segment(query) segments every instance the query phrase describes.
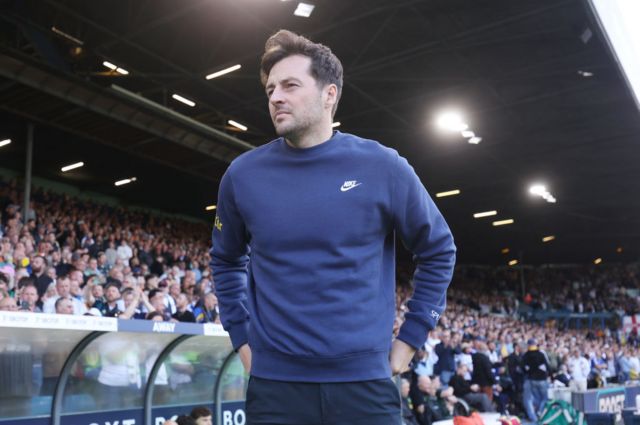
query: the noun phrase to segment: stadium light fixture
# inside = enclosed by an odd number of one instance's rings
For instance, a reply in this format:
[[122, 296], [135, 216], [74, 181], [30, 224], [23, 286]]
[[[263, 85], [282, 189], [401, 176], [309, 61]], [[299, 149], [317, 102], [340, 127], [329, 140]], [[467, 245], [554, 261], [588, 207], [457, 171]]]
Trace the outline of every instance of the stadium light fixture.
[[530, 186], [529, 191], [530, 194], [541, 197], [550, 203], [556, 203], [556, 198], [552, 196], [550, 192], [547, 190], [546, 186], [542, 184], [537, 183]]
[[493, 226], [500, 226], [512, 224], [514, 223], [514, 219], [506, 219], [504, 220], [495, 221], [491, 224], [493, 224]]
[[70, 35], [54, 26], [51, 26], [51, 31], [60, 36], [72, 42], [81, 46], [85, 43], [82, 41]]
[[502, 254], [508, 254], [510, 251], [510, 249], [508, 248], [503, 248], [501, 251]]
[[460, 190], [456, 189], [454, 190], [453, 190], [437, 193], [436, 196], [438, 198], [452, 196], [458, 195], [462, 192]]
[[228, 120], [228, 124], [243, 131], [247, 131], [248, 129], [248, 127], [236, 121], [232, 120]]
[[205, 79], [210, 80], [232, 72], [241, 68], [241, 64], [237, 64], [232, 66], [213, 73], [209, 74], [205, 77]]
[[110, 62], [104, 60], [103, 65], [104, 66], [123, 75], [128, 75], [129, 73], [128, 71]]
[[131, 183], [131, 182], [135, 182], [137, 179], [136, 177], [132, 177], [130, 178], [129, 178], [121, 180], [114, 182], [115, 186], [119, 186]]
[[340, 126], [341, 124], [341, 122], [337, 121], [338, 122], [333, 122], [331, 126], [333, 127], [331, 128], [335, 128]]
[[475, 218], [480, 218], [497, 215], [497, 211], [495, 210], [491, 211], [487, 211], [478, 213], [474, 213], [473, 216]]
[[482, 138], [480, 137], [471, 137], [468, 141], [468, 143], [473, 144], [479, 144], [482, 140]]
[[307, 18], [310, 17], [315, 7], [314, 5], [306, 3], [300, 2], [295, 10], [294, 13], [295, 16], [303, 17]]
[[514, 260], [510, 260], [508, 264], [510, 266], [514, 266], [518, 264], [518, 260], [512, 259]]
[[602, 258], [597, 258], [594, 260], [594, 264], [597, 265], [602, 263]]
[[72, 164], [62, 167], [60, 171], [65, 172], [78, 168], [85, 166], [83, 162], [78, 162], [73, 164]]
[[11, 143], [12, 142], [11, 139], [5, 139], [1, 141], [0, 142], [0, 147], [3, 147]]
[[467, 130], [468, 126], [463, 120], [462, 116], [458, 112], [452, 111], [448, 111], [440, 114], [437, 119], [436, 123], [438, 128], [444, 131], [461, 133]]
[[636, 0], [590, 0], [590, 4], [597, 21], [602, 29], [611, 50], [623, 74], [635, 100], [637, 106], [640, 110], [640, 58], [638, 54], [640, 50], [640, 26], [638, 26], [638, 17], [640, 17], [640, 3]]
[[182, 96], [177, 94], [173, 94], [172, 97], [173, 99], [182, 103], [188, 106], [193, 107], [197, 104], [193, 101]]
[[208, 211], [216, 210], [217, 206], [215, 205], [208, 205], [210, 206], [206, 206], [205, 210]]
[[555, 240], [555, 236], [554, 235], [551, 235], [543, 237], [542, 241], [545, 243], [548, 242]]

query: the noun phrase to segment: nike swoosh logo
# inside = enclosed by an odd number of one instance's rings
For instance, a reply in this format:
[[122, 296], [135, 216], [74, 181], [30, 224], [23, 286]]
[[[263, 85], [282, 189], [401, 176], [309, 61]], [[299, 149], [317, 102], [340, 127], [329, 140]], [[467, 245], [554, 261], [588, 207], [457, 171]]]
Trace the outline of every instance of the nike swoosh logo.
[[346, 186], [344, 185], [339, 189], [343, 192], [345, 192], [354, 188], [357, 187], [363, 183], [357, 183], [357, 184], [350, 186]]

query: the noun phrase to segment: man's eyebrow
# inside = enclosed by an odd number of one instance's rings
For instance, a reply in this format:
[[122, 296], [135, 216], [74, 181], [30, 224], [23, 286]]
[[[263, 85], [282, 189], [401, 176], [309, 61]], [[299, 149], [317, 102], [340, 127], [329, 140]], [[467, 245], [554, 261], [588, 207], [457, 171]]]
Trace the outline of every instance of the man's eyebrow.
[[[279, 81], [279, 83], [284, 84], [291, 82], [301, 83], [302, 81], [299, 79], [295, 77], [288, 77]], [[267, 84], [265, 87], [267, 90], [274, 87], [277, 84], [273, 81], [268, 83]]]

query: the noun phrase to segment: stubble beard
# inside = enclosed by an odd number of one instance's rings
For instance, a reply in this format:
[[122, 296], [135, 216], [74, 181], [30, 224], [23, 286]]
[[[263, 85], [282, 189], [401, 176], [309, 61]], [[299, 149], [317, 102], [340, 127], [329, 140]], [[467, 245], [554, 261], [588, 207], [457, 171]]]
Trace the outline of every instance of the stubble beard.
[[[276, 133], [279, 137], [283, 137], [288, 140], [294, 142], [298, 140], [306, 134], [309, 130], [311, 126], [310, 123], [304, 122], [296, 122], [289, 123], [283, 123], [280, 128], [274, 123]], [[293, 118], [293, 116], [290, 117]]]

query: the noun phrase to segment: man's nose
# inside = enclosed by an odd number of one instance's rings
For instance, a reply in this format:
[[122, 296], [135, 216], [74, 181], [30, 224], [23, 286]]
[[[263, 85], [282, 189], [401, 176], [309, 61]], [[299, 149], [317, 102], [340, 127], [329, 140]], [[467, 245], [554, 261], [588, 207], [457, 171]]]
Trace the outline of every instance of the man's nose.
[[275, 104], [273, 105], [278, 104], [283, 102], [284, 98], [282, 90], [276, 87], [272, 92], [269, 98], [270, 103]]

